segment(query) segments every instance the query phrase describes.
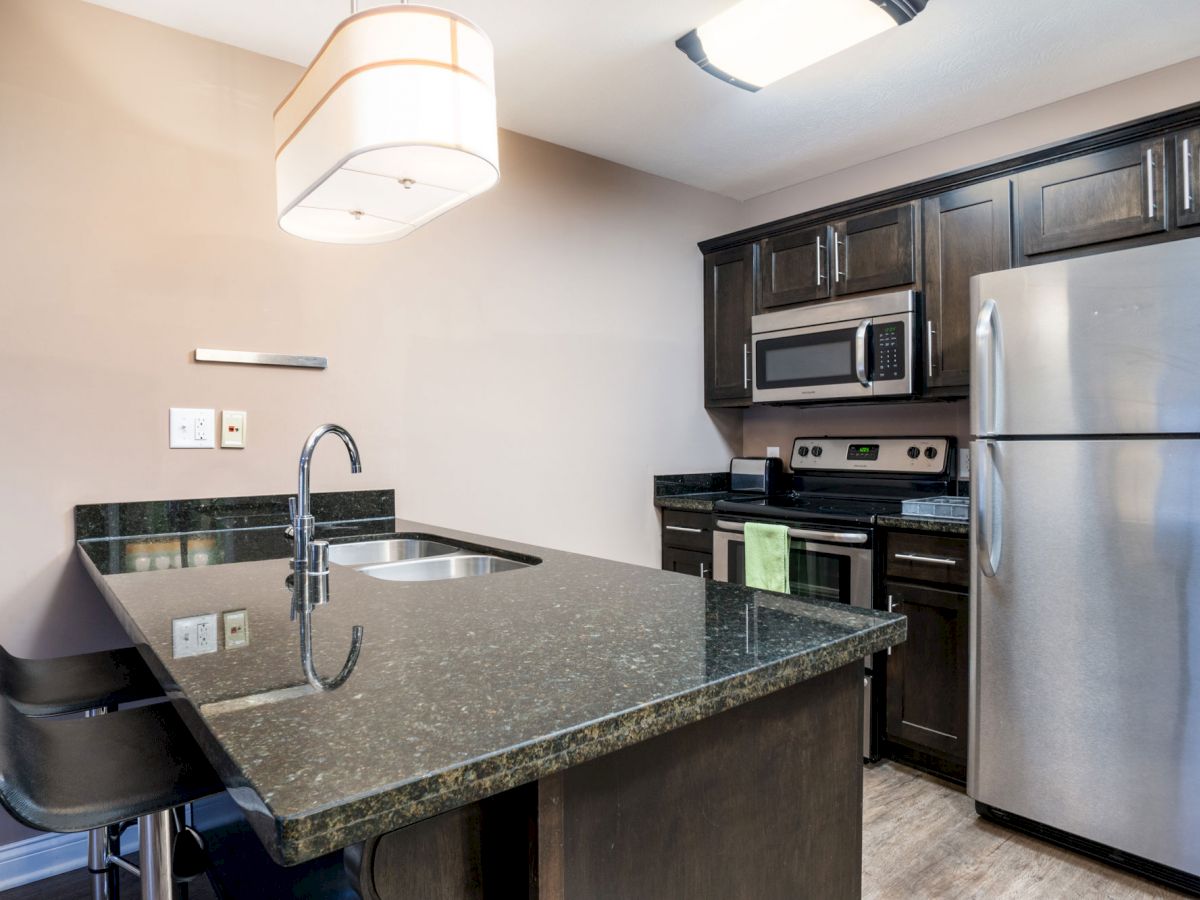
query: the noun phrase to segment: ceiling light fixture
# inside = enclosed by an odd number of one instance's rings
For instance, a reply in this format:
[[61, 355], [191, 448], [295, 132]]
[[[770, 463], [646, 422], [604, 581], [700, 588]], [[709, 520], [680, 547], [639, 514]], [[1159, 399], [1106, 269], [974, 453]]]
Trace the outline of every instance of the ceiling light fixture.
[[701, 68], [718, 78], [745, 90], [754, 91], [888, 29], [909, 21], [925, 8], [927, 0], [743, 0], [676, 41], [676, 46]]
[[499, 173], [492, 45], [484, 33], [466, 19], [435, 7], [404, 4], [375, 7], [359, 12], [352, 1], [350, 16], [339, 24], [274, 115], [278, 223], [285, 231], [302, 238], [335, 243], [375, 243], [398, 238], [496, 184]]

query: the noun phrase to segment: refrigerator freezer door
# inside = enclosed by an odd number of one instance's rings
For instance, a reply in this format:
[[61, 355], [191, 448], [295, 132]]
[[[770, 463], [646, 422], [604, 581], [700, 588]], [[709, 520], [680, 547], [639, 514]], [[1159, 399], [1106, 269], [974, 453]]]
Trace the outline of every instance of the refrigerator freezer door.
[[1190, 873], [1200, 874], [1200, 549], [1200, 440], [1115, 439], [1080, 441], [998, 441], [973, 444], [973, 498], [988, 492], [980, 480], [993, 479], [994, 501], [979, 517], [991, 522], [1001, 545], [992, 578], [979, 567], [989, 540], [973, 541], [971, 608], [971, 732], [968, 791], [975, 800]]
[[1200, 242], [1184, 240], [976, 276], [970, 281], [974, 331], [971, 364], [971, 431], [973, 435], [1092, 435], [1200, 433]]

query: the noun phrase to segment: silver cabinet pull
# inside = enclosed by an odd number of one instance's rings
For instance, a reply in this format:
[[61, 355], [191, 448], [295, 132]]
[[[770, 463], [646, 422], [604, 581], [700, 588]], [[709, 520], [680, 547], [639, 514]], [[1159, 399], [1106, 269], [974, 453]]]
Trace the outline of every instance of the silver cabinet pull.
[[[843, 279], [846, 273], [842, 270], [841, 265], [839, 249], [843, 242], [837, 231], [835, 229], [833, 246], [834, 266], [835, 272], [834, 277], [835, 283]], [[846, 245], [848, 252], [848, 235]]]
[[932, 379], [935, 374], [934, 339], [937, 333], [932, 319], [927, 319], [927, 331], [928, 359], [927, 370], [928, 378]]
[[707, 571], [705, 563], [701, 562], [699, 565], [699, 577], [703, 578], [707, 577]]
[[895, 553], [892, 558], [899, 560], [951, 567], [958, 565], [958, 560], [952, 558], [925, 556], [925, 555], [910, 553]]
[[870, 382], [867, 367], [867, 335], [872, 323], [869, 318], [859, 323], [855, 333], [855, 365], [856, 377], [863, 387], [870, 387]]
[[823, 249], [820, 234], [816, 239], [816, 285], [819, 287], [826, 278], [822, 271], [822, 257]]
[[743, 343], [743, 388], [747, 388], [750, 384], [749, 367], [749, 361], [750, 351], [748, 343]]
[[[887, 600], [887, 610], [890, 614], [894, 612], [894, 603], [893, 596], [889, 593]], [[888, 656], [891, 656], [893, 648], [889, 646], [886, 651]]]
[[703, 529], [699, 528], [673, 525], [666, 525], [664, 527], [666, 530], [689, 533], [694, 533], [699, 534], [703, 532]]
[[[827, 532], [811, 529], [788, 528], [788, 533], [791, 538], [799, 540], [811, 540], [815, 542], [836, 543], [866, 543], [868, 539], [868, 534], [857, 532]], [[744, 523], [731, 522], [722, 520], [717, 520], [717, 527], [723, 530], [744, 533]]]
[[1183, 188], [1184, 192], [1183, 207], [1185, 211], [1191, 211], [1193, 204], [1193, 197], [1191, 175], [1191, 154], [1190, 139], [1184, 138], [1182, 144], [1183, 166]]
[[1146, 149], [1146, 175], [1147, 197], [1147, 218], [1155, 219], [1157, 207], [1155, 195], [1155, 173], [1154, 152], [1153, 148]]

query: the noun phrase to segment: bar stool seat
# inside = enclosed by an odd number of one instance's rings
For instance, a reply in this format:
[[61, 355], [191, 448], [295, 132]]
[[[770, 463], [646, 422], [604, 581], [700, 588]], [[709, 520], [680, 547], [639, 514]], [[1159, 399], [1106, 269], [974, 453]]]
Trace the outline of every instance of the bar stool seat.
[[53, 716], [122, 704], [162, 696], [161, 687], [136, 650], [128, 648], [47, 659], [26, 659], [13, 656], [0, 646], [0, 690], [20, 713], [26, 716]]
[[120, 858], [113, 839], [104, 846], [99, 858], [89, 857], [94, 897], [116, 897], [116, 864], [136, 872], [141, 876], [142, 897], [146, 900], [182, 896], [173, 867], [175, 823], [172, 809], [223, 789], [222, 784], [170, 703], [159, 703], [95, 717], [64, 719], [25, 717], [7, 701], [0, 698], [0, 804], [20, 822], [38, 830], [60, 833], [103, 830], [127, 820], [138, 819], [141, 858], [137, 867]]

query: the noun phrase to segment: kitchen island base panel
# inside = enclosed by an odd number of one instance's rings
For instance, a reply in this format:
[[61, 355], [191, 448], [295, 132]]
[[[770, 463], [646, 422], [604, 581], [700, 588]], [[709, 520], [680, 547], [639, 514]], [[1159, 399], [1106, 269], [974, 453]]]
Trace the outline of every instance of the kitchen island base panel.
[[606, 898], [788, 898], [858, 898], [861, 890], [862, 804], [861, 726], [863, 702], [859, 669], [851, 664], [712, 717], [546, 777], [539, 781], [381, 836], [347, 852], [347, 863], [364, 896], [376, 900], [425, 897], [453, 900], [519, 896], [551, 900]]

